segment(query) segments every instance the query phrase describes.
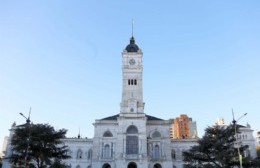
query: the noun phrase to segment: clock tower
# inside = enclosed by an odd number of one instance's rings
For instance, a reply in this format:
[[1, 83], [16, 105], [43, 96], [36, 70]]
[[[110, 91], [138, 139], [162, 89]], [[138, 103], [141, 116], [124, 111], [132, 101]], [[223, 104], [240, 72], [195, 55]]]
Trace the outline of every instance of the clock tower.
[[142, 59], [143, 53], [135, 43], [135, 40], [133, 36], [130, 39], [130, 44], [127, 45], [125, 49], [122, 53], [122, 76], [123, 82], [122, 80], [123, 85], [122, 90], [123, 88], [122, 95], [121, 106], [120, 113], [123, 114], [135, 114], [139, 113], [140, 114], [144, 114], [143, 90], [142, 83], [142, 74], [143, 70]]

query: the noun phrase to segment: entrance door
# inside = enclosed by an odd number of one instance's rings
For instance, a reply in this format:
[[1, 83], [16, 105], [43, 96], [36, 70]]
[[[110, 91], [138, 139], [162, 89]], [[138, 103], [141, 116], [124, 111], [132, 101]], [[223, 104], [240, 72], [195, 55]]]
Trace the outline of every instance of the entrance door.
[[127, 168], [137, 168], [137, 167], [136, 163], [132, 162], [129, 163]]
[[107, 163], [103, 165], [102, 168], [111, 168], [111, 166]]
[[155, 164], [153, 168], [162, 168], [162, 166], [161, 165], [157, 163], [158, 164]]

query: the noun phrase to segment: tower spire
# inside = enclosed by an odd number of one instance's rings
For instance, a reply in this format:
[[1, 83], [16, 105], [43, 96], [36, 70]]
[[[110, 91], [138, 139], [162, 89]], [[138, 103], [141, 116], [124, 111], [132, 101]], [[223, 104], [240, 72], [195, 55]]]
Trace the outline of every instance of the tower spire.
[[80, 132], [80, 126], [79, 128], [78, 139], [82, 138], [81, 137]]
[[132, 19], [132, 38], [134, 33], [134, 31], [133, 33], [134, 29], [134, 19]]

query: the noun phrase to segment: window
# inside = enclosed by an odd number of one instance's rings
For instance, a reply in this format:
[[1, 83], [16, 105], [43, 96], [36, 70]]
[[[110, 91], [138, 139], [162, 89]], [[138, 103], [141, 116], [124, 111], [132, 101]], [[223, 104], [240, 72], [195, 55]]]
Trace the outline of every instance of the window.
[[126, 154], [138, 154], [138, 137], [136, 136], [127, 136], [126, 141]]
[[77, 154], [77, 159], [81, 159], [82, 157], [82, 150], [80, 149], [78, 149]]
[[159, 145], [155, 145], [154, 152], [154, 157], [155, 159], [159, 159], [160, 157], [160, 150]]
[[89, 149], [88, 152], [88, 159], [91, 160], [92, 158], [92, 149]]
[[126, 154], [138, 154], [138, 130], [134, 125], [130, 125], [132, 126], [129, 126], [126, 132], [127, 133], [126, 140]]
[[103, 137], [113, 137], [113, 135], [110, 131], [106, 131], [103, 135]]
[[171, 153], [172, 159], [174, 159], [175, 161], [176, 157], [176, 153], [174, 149], [172, 149]]
[[127, 134], [137, 134], [138, 133], [138, 129], [133, 125], [129, 126], [127, 130]]
[[106, 158], [110, 158], [110, 147], [107, 143], [104, 148], [104, 152], [103, 157]]
[[156, 131], [152, 134], [152, 138], [160, 138], [161, 136], [161, 134], [157, 131]]
[[128, 79], [128, 85], [137, 85], [137, 79]]

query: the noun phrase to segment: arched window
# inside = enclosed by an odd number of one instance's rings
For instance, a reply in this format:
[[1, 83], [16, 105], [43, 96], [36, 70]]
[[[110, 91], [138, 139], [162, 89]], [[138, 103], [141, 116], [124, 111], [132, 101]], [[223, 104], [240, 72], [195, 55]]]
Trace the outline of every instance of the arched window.
[[138, 154], [138, 130], [135, 126], [131, 125], [132, 126], [129, 126], [126, 132], [127, 133], [126, 140], [126, 154]]
[[130, 85], [130, 79], [128, 79], [128, 85]]
[[176, 157], [176, 152], [173, 148], [171, 152], [172, 159], [174, 159], [175, 161]]
[[134, 83], [136, 86], [137, 84], [137, 80], [135, 78]]
[[91, 160], [92, 158], [92, 152], [93, 154], [92, 149], [89, 149], [88, 152], [88, 159]]
[[106, 158], [110, 158], [110, 147], [107, 143], [104, 147], [104, 152], [103, 157]]
[[106, 131], [103, 135], [103, 137], [113, 137], [113, 135], [110, 131]]
[[154, 157], [155, 159], [159, 159], [160, 157], [160, 150], [159, 145], [155, 145], [154, 150]]
[[161, 136], [160, 132], [156, 131], [152, 134], [152, 138], [160, 138]]
[[138, 128], [137, 130], [136, 126], [132, 125], [128, 127], [126, 132], [128, 133], [126, 134], [137, 134], [138, 132]]
[[82, 153], [83, 153], [81, 149], [78, 149], [77, 154], [77, 159], [81, 159], [82, 157]]
[[133, 79], [131, 79], [131, 85], [133, 85]]

